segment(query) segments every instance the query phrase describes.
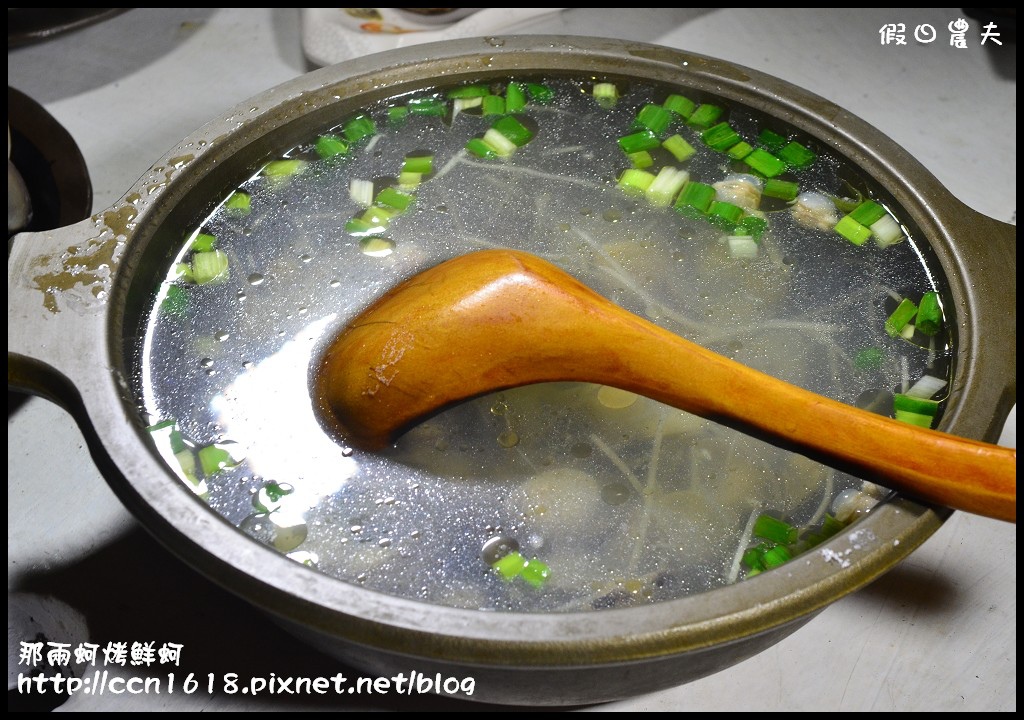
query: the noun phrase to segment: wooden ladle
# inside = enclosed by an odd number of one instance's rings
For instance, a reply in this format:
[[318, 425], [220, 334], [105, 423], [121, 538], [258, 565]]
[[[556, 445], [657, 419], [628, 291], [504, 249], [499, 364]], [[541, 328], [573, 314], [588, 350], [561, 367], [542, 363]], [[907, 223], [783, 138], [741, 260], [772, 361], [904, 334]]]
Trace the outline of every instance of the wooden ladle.
[[1016, 520], [1016, 450], [966, 439], [900, 422], [817, 395], [708, 351], [617, 306], [550, 263], [528, 253], [505, 250], [486, 250], [457, 257], [416, 275], [390, 291], [352, 321], [331, 344], [316, 372], [315, 391], [322, 410], [348, 444], [365, 449], [383, 449], [418, 420], [460, 401], [492, 391], [547, 381], [584, 381], [619, 387], [715, 421], [924, 500], [1011, 522]]

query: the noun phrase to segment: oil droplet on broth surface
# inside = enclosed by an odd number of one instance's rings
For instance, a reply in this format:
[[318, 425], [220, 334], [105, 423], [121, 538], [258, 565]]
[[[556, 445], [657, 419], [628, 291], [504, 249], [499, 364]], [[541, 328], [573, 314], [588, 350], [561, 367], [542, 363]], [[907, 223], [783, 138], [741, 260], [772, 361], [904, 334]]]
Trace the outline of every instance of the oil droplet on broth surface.
[[260, 512], [268, 513], [280, 509], [286, 497], [294, 492], [294, 488], [290, 485], [286, 483], [277, 483], [271, 482], [260, 488], [253, 498], [253, 506]]
[[389, 255], [394, 251], [395, 245], [394, 241], [381, 237], [372, 237], [362, 240], [360, 243], [361, 252], [366, 255], [372, 257], [385, 257]]
[[507, 413], [508, 409], [507, 405], [503, 402], [500, 401], [491, 406], [490, 411], [493, 415], [499, 416], [503, 416]]
[[588, 457], [592, 454], [593, 450], [592, 446], [589, 443], [581, 442], [573, 445], [570, 449], [570, 453], [577, 458], [584, 458]]
[[493, 565], [498, 560], [506, 555], [519, 550], [519, 544], [517, 540], [511, 537], [503, 535], [499, 535], [488, 539], [482, 546], [480, 555], [481, 559], [489, 565]]
[[265, 278], [262, 274], [258, 273], [251, 273], [248, 278], [248, 283], [253, 286], [258, 286], [264, 282]]
[[519, 442], [519, 436], [515, 431], [508, 429], [499, 434], [497, 438], [497, 441], [499, 445], [505, 448], [511, 448], [516, 446]]
[[296, 549], [307, 537], [308, 527], [301, 517], [276, 513], [256, 513], [245, 518], [239, 525], [240, 529], [251, 537], [264, 544], [272, 547], [281, 552], [289, 552]]
[[319, 558], [317, 554], [312, 552], [302, 550], [298, 550], [293, 552], [288, 552], [287, 557], [308, 567], [316, 567], [319, 561]]
[[621, 483], [614, 483], [604, 486], [601, 490], [601, 497], [602, 501], [609, 505], [621, 505], [629, 498], [630, 490], [627, 486]]
[[597, 394], [599, 402], [605, 407], [613, 409], [620, 409], [628, 407], [632, 405], [637, 401], [638, 395], [632, 392], [609, 386], [601, 386]]

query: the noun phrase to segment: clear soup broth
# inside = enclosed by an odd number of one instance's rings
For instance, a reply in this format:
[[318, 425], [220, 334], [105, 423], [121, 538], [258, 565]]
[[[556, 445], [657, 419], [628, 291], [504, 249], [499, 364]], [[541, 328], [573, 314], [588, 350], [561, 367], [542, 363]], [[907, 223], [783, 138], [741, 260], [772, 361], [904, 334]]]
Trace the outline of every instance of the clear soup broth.
[[[505, 391], [464, 403], [414, 428], [384, 453], [364, 453], [336, 440], [316, 412], [311, 377], [323, 348], [346, 322], [398, 281], [452, 257], [488, 247], [511, 247], [541, 255], [622, 306], [714, 351], [826, 396], [892, 414], [894, 397], [930, 377], [926, 400], [937, 413], [948, 380], [950, 346], [940, 318], [891, 319], [903, 299], [919, 304], [939, 277], [894, 207], [842, 159], [777, 122], [683, 89], [633, 83], [596, 88], [593, 79], [515, 78], [479, 89], [434, 88], [369, 106], [260, 168], [183, 233], [182, 245], [155, 297], [139, 357], [137, 387], [155, 446], [182, 481], [242, 532], [323, 573], [382, 592], [448, 606], [505, 611], [576, 611], [661, 601], [720, 587], [772, 567], [763, 553], [781, 545], [789, 556], [805, 551], [884, 496], [880, 488], [700, 418], [613, 388], [584, 384], [543, 384]], [[762, 515], [785, 522], [790, 538], [767, 540], [757, 523]], [[494, 125], [510, 107], [517, 122]], [[662, 129], [664, 114], [643, 108], [673, 106]]]

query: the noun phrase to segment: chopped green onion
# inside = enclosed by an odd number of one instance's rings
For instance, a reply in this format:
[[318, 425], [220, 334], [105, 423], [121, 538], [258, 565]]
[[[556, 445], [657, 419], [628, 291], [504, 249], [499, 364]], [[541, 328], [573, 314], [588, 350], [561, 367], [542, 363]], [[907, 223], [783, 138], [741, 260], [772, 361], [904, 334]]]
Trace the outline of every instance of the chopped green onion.
[[671, 123], [673, 118], [672, 113], [667, 109], [661, 106], [653, 104], [646, 104], [638, 113], [633, 125], [633, 129], [638, 130], [643, 129], [647, 129], [659, 137], [663, 135]]
[[687, 120], [688, 125], [702, 129], [708, 129], [717, 122], [724, 112], [724, 108], [709, 104], [702, 104], [694, 110]]
[[238, 461], [225, 449], [216, 445], [208, 445], [199, 449], [197, 453], [203, 475], [208, 477], [218, 472], [223, 469], [237, 465]]
[[930, 399], [946, 387], [947, 381], [936, 376], [924, 375], [912, 386], [907, 390], [905, 394], [913, 397], [917, 397], [925, 399]]
[[396, 106], [388, 109], [388, 122], [392, 125], [398, 125], [404, 122], [407, 118], [409, 114], [409, 108], [405, 106]]
[[505, 111], [509, 113], [515, 113], [521, 111], [526, 105], [526, 91], [521, 83], [511, 82], [506, 89], [505, 100]]
[[881, 366], [883, 355], [880, 349], [872, 347], [864, 349], [858, 352], [854, 359], [854, 364], [857, 369], [866, 370], [873, 370], [877, 369]]
[[195, 456], [191, 449], [186, 448], [174, 453], [174, 457], [185, 478], [196, 487], [196, 491], [205, 494], [206, 490], [206, 484], [201, 479], [199, 475]]
[[470, 97], [468, 98], [456, 98], [453, 102], [453, 110], [452, 115], [453, 119], [461, 112], [464, 110], [480, 107], [482, 106], [483, 97]]
[[885, 208], [879, 204], [871, 200], [866, 200], [858, 205], [854, 210], [849, 213], [850, 217], [861, 225], [870, 226], [882, 218], [887, 215]]
[[899, 411], [903, 411], [933, 417], [937, 414], [940, 402], [937, 400], [926, 399], [906, 394], [896, 393], [894, 396], [894, 410]]
[[500, 558], [492, 565], [502, 578], [506, 580], [511, 580], [520, 575], [525, 569], [529, 563], [518, 551], [514, 551]]
[[442, 116], [446, 114], [447, 110], [447, 104], [439, 98], [429, 97], [425, 98], [417, 98], [411, 100], [406, 104], [412, 114], [430, 116]]
[[848, 198], [836, 196], [831, 196], [831, 198], [836, 207], [842, 212], [848, 214], [858, 207], [863, 201], [863, 194], [858, 190], [854, 189], [856, 193], [856, 198]]
[[550, 567], [536, 558], [531, 558], [521, 572], [520, 575], [526, 582], [536, 588], [540, 587], [546, 582], [550, 575]]
[[192, 278], [195, 283], [200, 285], [212, 283], [219, 283], [227, 280], [229, 276], [228, 258], [222, 251], [214, 250], [205, 252], [198, 252], [192, 255]]
[[821, 531], [826, 539], [834, 536], [840, 532], [845, 526], [845, 524], [830, 514], [826, 513], [822, 524]]
[[630, 168], [623, 171], [618, 180], [617, 185], [626, 193], [632, 195], [643, 195], [654, 181], [656, 176], [646, 170]]
[[526, 88], [528, 94], [531, 100], [541, 104], [545, 104], [551, 102], [554, 98], [554, 91], [546, 85], [535, 83], [527, 83]]
[[595, 83], [592, 90], [592, 95], [599, 106], [608, 110], [617, 103], [619, 96], [618, 90], [614, 83], [603, 82], [601, 83]]
[[903, 410], [894, 410], [894, 418], [899, 421], [918, 426], [928, 428], [932, 427], [934, 421], [934, 417], [929, 415], [910, 412]]
[[513, 551], [495, 561], [492, 566], [503, 579], [510, 581], [520, 576], [527, 583], [536, 588], [541, 587], [548, 579], [550, 575], [549, 566], [535, 557], [528, 560], [518, 551]]
[[157, 445], [162, 448], [165, 446], [173, 453], [179, 452], [187, 447], [182, 436], [175, 419], [167, 419], [154, 424], [146, 428]]
[[204, 233], [197, 233], [190, 244], [190, 250], [197, 252], [207, 252], [212, 250], [215, 248], [217, 241], [216, 237], [210, 234]]
[[875, 241], [878, 246], [883, 248], [900, 242], [904, 237], [902, 228], [896, 220], [890, 215], [885, 215], [870, 226], [871, 233], [875, 237]]
[[759, 252], [759, 245], [752, 235], [730, 235], [726, 239], [729, 256], [735, 259], [757, 259]]
[[850, 215], [846, 215], [836, 224], [834, 228], [837, 233], [852, 243], [859, 246], [864, 244], [871, 234], [871, 230], [855, 221]]
[[784, 200], [788, 202], [795, 200], [799, 192], [799, 183], [775, 179], [767, 179], [764, 185], [763, 192], [764, 195]]
[[482, 99], [482, 115], [504, 115], [506, 112], [506, 103], [505, 98], [499, 95], [488, 95]]
[[232, 193], [225, 202], [225, 208], [230, 212], [244, 215], [251, 211], [251, 198], [249, 194], [240, 190]]
[[349, 183], [349, 197], [357, 204], [361, 207], [366, 208], [373, 204], [373, 194], [374, 186], [371, 180], [352, 178]]
[[717, 201], [713, 201], [710, 205], [707, 211], [707, 218], [712, 224], [721, 227], [731, 228], [737, 225], [743, 215], [743, 208], [729, 202]]
[[630, 161], [634, 168], [641, 169], [651, 167], [654, 163], [653, 158], [648, 151], [639, 151], [628, 155]]
[[423, 156], [405, 156], [403, 166], [401, 172], [409, 172], [418, 173], [422, 175], [426, 175], [432, 172], [434, 155], [425, 155]]
[[404, 171], [399, 173], [398, 180], [399, 187], [403, 189], [414, 189], [423, 181], [423, 173]]
[[753, 151], [753, 147], [748, 143], [744, 141], [741, 141], [727, 150], [727, 155], [734, 160], [741, 160], [748, 156]]
[[388, 207], [392, 208], [400, 212], [405, 212], [415, 200], [414, 196], [401, 192], [393, 188], [389, 187], [380, 191], [376, 198], [376, 203]]
[[740, 142], [742, 137], [726, 122], [721, 122], [713, 126], [702, 132], [701, 137], [705, 144], [717, 151], [724, 152]]
[[381, 231], [385, 230], [391, 220], [395, 215], [399, 214], [397, 210], [382, 207], [375, 205], [371, 205], [359, 218]]
[[785, 163], [764, 149], [759, 148], [754, 150], [743, 159], [743, 162], [767, 178], [771, 178], [785, 171], [787, 167]]
[[660, 147], [661, 142], [657, 136], [649, 130], [643, 130], [619, 138], [617, 142], [622, 151], [628, 154], [647, 150], [648, 151]]
[[517, 147], [516, 143], [511, 140], [493, 127], [486, 131], [481, 141], [488, 146], [494, 154], [500, 157], [509, 157], [516, 151]]
[[453, 88], [447, 92], [447, 97], [450, 99], [480, 98], [490, 94], [490, 90], [486, 85], [474, 84]]
[[663, 104], [664, 107], [687, 120], [692, 114], [697, 106], [695, 102], [683, 96], [676, 94], [672, 94], [667, 97]]
[[898, 336], [905, 326], [913, 320], [917, 313], [917, 306], [909, 298], [904, 298], [885, 322], [885, 331], [892, 337]]
[[372, 119], [364, 115], [360, 115], [351, 119], [344, 124], [342, 132], [347, 140], [351, 143], [355, 143], [376, 134], [376, 127]]
[[761, 146], [771, 152], [775, 152], [786, 145], [787, 139], [783, 136], [769, 129], [763, 129], [758, 137], [758, 141]]
[[262, 171], [262, 175], [272, 178], [283, 178], [292, 176], [303, 171], [307, 165], [307, 161], [299, 159], [284, 159], [268, 162], [264, 167]]
[[471, 138], [466, 145], [466, 150], [478, 157], [486, 159], [491, 159], [499, 156], [494, 149], [481, 138]]
[[193, 273], [191, 265], [187, 263], [175, 263], [174, 270], [175, 279], [190, 283], [194, 282], [193, 277]]
[[687, 160], [696, 153], [696, 149], [686, 140], [680, 134], [674, 134], [660, 144], [673, 155], [678, 162], [683, 162]]
[[668, 166], [664, 166], [659, 172], [644, 194], [652, 205], [659, 207], [667, 207], [672, 204], [672, 200], [680, 191], [689, 179], [689, 172]]
[[942, 328], [943, 318], [942, 310], [937, 292], [926, 292], [922, 297], [919, 303], [917, 317], [915, 323], [917, 328], [923, 333], [929, 335], [935, 335]]
[[816, 154], [801, 144], [794, 141], [792, 141], [776, 151], [776, 156], [790, 166], [796, 168], [801, 169], [809, 167], [813, 163], [816, 158]]
[[361, 218], [356, 217], [346, 221], [345, 230], [348, 234], [359, 237], [381, 232], [383, 229]]
[[703, 217], [714, 200], [716, 193], [715, 188], [708, 184], [692, 181], [685, 185], [675, 203], [675, 209], [688, 217]]
[[768, 569], [780, 566], [791, 560], [793, 556], [787, 548], [783, 545], [778, 545], [765, 552], [762, 558], [765, 568]]
[[315, 146], [315, 150], [319, 157], [323, 159], [347, 154], [349, 149], [348, 143], [338, 136], [333, 134], [326, 134], [318, 137]]
[[758, 242], [767, 229], [768, 223], [766, 219], [753, 215], [745, 215], [739, 222], [733, 232], [737, 235], [749, 235], [755, 239]]
[[756, 537], [782, 544], [789, 544], [796, 541], [798, 534], [798, 529], [786, 522], [766, 514], [762, 514], [756, 519], [752, 533]]
[[162, 301], [160, 307], [161, 311], [173, 315], [180, 316], [184, 314], [188, 306], [188, 295], [180, 286], [172, 284], [168, 286], [166, 296]]
[[521, 147], [528, 143], [533, 137], [533, 132], [530, 130], [514, 117], [510, 116], [505, 116], [496, 121], [491, 127], [513, 142], [517, 147]]
[[746, 550], [742, 557], [742, 563], [747, 567], [753, 570], [764, 570], [763, 558], [764, 550], [760, 548], [756, 547]]

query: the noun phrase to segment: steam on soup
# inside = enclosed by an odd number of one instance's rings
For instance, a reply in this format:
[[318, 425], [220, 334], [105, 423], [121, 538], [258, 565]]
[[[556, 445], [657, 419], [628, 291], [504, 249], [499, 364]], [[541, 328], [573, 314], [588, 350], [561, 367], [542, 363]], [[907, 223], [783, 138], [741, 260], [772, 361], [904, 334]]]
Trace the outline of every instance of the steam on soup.
[[159, 290], [140, 349], [139, 392], [155, 444], [176, 473], [217, 512], [248, 535], [326, 574], [384, 592], [450, 606], [523, 611], [565, 611], [658, 601], [710, 589], [778, 565], [870, 508], [883, 493], [863, 482], [708, 421], [614, 388], [568, 383], [530, 386], [473, 400], [417, 426], [385, 453], [362, 453], [334, 440], [316, 415], [309, 374], [322, 348], [347, 321], [399, 280], [454, 256], [487, 247], [509, 247], [539, 254], [627, 309], [724, 355], [821, 394], [924, 424], [934, 423], [948, 374], [949, 349], [934, 277], [904, 222], [879, 191], [838, 157], [772, 120], [680, 88], [550, 78], [433, 89], [368, 106], [259, 169], [191, 227]]

